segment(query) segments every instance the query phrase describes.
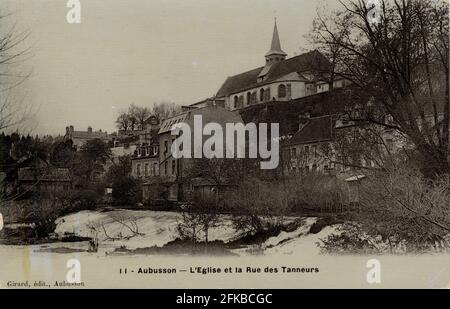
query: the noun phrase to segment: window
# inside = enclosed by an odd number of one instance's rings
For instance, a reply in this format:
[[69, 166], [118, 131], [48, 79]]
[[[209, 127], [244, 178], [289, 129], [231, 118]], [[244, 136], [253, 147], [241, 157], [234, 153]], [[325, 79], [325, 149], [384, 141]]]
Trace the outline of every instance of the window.
[[164, 164], [164, 175], [167, 175], [168, 173], [168, 164], [167, 160]]
[[278, 86], [278, 97], [281, 98], [285, 98], [286, 96], [286, 86], [283, 84], [282, 84]]
[[145, 164], [144, 175], [146, 177], [150, 176], [149, 175], [148, 172], [149, 174], [149, 164], [147, 163]]
[[255, 92], [254, 91], [251, 95], [251, 104], [255, 104], [257, 101], [257, 93]]
[[141, 148], [138, 148], [138, 157], [140, 157], [142, 155]]
[[164, 154], [167, 154], [168, 150], [168, 141], [166, 141], [168, 140], [164, 141]]
[[268, 89], [264, 90], [264, 101], [270, 101], [270, 88], [266, 88]]
[[176, 161], [174, 160], [172, 160], [172, 174], [175, 175], [176, 173]]
[[289, 100], [292, 96], [292, 89], [291, 84], [287, 84], [287, 90], [286, 88], [287, 92], [287, 97]]
[[244, 97], [242, 94], [240, 97], [239, 95], [238, 103], [238, 107], [241, 108], [244, 106]]
[[137, 172], [137, 177], [140, 177], [141, 175], [141, 165], [139, 164], [137, 164], [137, 170], [136, 174]]
[[238, 96], [234, 96], [234, 109], [237, 109], [238, 107], [238, 100], [239, 100]]
[[247, 94], [247, 105], [250, 105], [251, 103], [251, 94], [249, 91]]
[[153, 166], [153, 176], [157, 176], [158, 174], [158, 163], [154, 163]]
[[260, 89], [260, 101], [263, 102], [265, 98], [264, 89]]

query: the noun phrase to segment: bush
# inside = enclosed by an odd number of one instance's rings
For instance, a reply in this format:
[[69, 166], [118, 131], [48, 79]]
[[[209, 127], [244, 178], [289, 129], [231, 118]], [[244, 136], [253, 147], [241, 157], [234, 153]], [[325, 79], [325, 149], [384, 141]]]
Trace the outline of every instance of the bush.
[[140, 185], [139, 181], [131, 177], [127, 176], [126, 177], [122, 177], [115, 179], [112, 188], [112, 193], [113, 203], [116, 205], [134, 205], [138, 203], [141, 199], [142, 194]]
[[243, 236], [247, 235], [264, 234], [268, 233], [271, 234], [279, 232], [285, 224], [285, 216], [289, 209], [289, 204], [290, 194], [283, 182], [274, 183], [270, 182], [266, 182], [256, 179], [242, 182], [237, 190], [230, 194], [229, 206], [233, 215], [233, 223], [236, 230], [240, 232]]
[[199, 240], [203, 239], [207, 247], [209, 240], [209, 230], [219, 225], [219, 209], [220, 203], [217, 195], [213, 194], [207, 195], [201, 195], [199, 194], [194, 197], [193, 203], [186, 204], [182, 213], [182, 217], [177, 226], [177, 231], [182, 240], [190, 240], [195, 245]]
[[322, 243], [317, 244], [321, 247], [321, 253], [344, 254], [372, 254], [381, 253], [382, 251], [375, 241], [373, 240], [371, 236], [366, 235], [362, 232], [361, 227], [356, 224], [352, 223], [347, 223], [338, 228], [340, 233], [330, 235], [325, 239], [321, 240]]
[[359, 251], [386, 253], [420, 253], [434, 251], [445, 252], [450, 250], [450, 192], [448, 176], [436, 179], [425, 178], [418, 170], [404, 166], [400, 168], [393, 168], [386, 171], [368, 174], [366, 180], [359, 185], [359, 207], [352, 214], [353, 225], [346, 224], [341, 228], [342, 234], [338, 236], [334, 235], [324, 241], [324, 250], [331, 252], [361, 252]]
[[59, 199], [46, 199], [18, 201], [13, 204], [7, 209], [10, 222], [33, 224], [32, 233], [36, 238], [41, 238], [46, 237], [51, 233], [53, 233], [56, 227], [55, 220], [64, 213], [64, 207]]
[[291, 210], [296, 211], [313, 213], [322, 212], [340, 212], [344, 210], [345, 196], [342, 184], [336, 177], [332, 176], [324, 175], [313, 173], [308, 173], [303, 175], [291, 177], [285, 180], [288, 190], [291, 195]]
[[384, 239], [393, 243], [406, 242], [408, 251], [426, 251], [435, 246], [439, 246], [450, 233], [450, 178], [447, 176], [432, 180], [424, 177], [418, 170], [402, 167], [404, 168], [392, 169], [385, 173], [378, 173], [370, 176], [366, 182], [361, 185], [360, 192], [360, 210], [356, 215], [356, 219], [363, 224], [364, 230], [371, 235], [379, 235]]
[[78, 190], [76, 191], [72, 191], [59, 197], [62, 202], [64, 206], [64, 214], [85, 210], [92, 210], [96, 209], [102, 198], [97, 192], [90, 190]]

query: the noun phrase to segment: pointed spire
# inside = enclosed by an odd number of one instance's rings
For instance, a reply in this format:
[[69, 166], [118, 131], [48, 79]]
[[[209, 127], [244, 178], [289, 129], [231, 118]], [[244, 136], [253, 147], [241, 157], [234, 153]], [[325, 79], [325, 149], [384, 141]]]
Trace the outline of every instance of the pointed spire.
[[278, 31], [277, 26], [277, 21], [275, 16], [275, 20], [273, 34], [270, 51], [266, 54], [266, 57], [270, 56], [275, 55], [286, 57], [288, 55], [281, 49], [281, 45]]

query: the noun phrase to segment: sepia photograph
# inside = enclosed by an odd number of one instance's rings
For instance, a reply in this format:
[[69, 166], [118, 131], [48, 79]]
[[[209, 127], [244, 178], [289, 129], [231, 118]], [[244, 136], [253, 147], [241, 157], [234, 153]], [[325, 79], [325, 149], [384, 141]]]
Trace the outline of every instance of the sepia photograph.
[[[443, 0], [1, 0], [0, 13], [0, 289], [125, 288], [152, 289], [210, 289], [391, 288], [450, 289], [450, 182], [449, 1]], [[180, 292], [173, 304], [276, 303], [268, 293], [194, 297]]]

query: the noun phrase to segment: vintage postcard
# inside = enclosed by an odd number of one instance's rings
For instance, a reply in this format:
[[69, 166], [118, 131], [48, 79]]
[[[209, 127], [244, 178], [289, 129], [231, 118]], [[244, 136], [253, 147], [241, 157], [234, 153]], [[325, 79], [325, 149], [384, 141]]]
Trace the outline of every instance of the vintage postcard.
[[[0, 287], [6, 289], [126, 288], [179, 289], [415, 288], [450, 289], [450, 182], [449, 1], [444, 0], [1, 0], [0, 13]], [[242, 294], [215, 299], [180, 297], [177, 302], [271, 303], [270, 294]]]

